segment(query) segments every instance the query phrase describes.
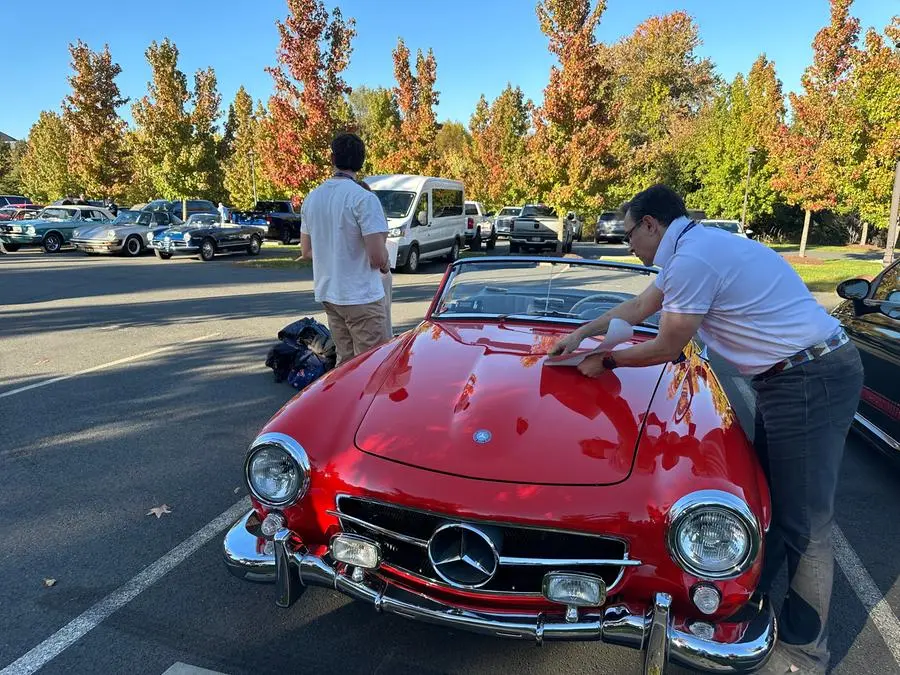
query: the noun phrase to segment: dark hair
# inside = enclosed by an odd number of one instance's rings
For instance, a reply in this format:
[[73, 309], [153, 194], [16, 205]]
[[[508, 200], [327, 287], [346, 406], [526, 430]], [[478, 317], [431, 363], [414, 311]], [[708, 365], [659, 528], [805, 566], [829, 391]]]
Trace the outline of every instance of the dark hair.
[[332, 156], [334, 165], [337, 169], [353, 171], [355, 172], [361, 170], [365, 160], [365, 144], [358, 135], [347, 132], [336, 135], [331, 143]]
[[652, 216], [666, 226], [679, 217], [688, 215], [683, 199], [672, 189], [662, 184], [657, 184], [640, 192], [622, 206], [622, 214], [630, 212], [635, 222], [639, 222], [644, 216]]

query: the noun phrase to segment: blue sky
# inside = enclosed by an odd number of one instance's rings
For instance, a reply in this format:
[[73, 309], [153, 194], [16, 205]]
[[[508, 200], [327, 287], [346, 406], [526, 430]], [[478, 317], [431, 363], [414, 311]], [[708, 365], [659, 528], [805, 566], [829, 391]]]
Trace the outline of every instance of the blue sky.
[[[4, 0], [3, 24], [24, 28], [7, 32], [0, 55], [0, 130], [23, 139], [42, 109], [57, 110], [68, 90], [69, 58], [66, 46], [80, 37], [96, 50], [108, 42], [113, 56], [124, 70], [117, 81], [124, 95], [134, 99], [144, 95], [150, 71], [143, 54], [150, 41], [171, 37], [181, 52], [180, 68], [191, 76], [196, 69], [212, 65], [217, 73], [224, 111], [242, 83], [254, 98], [267, 98], [271, 91], [271, 78], [263, 69], [274, 64], [278, 38], [274, 21], [287, 13], [283, 0], [157, 0], [150, 2], [111, 0]], [[433, 48], [437, 59], [438, 118], [467, 122], [481, 93], [493, 99], [508, 82], [521, 86], [527, 97], [539, 102], [553, 61], [537, 23], [534, 0], [343, 0], [338, 3], [345, 17], [356, 18], [357, 37], [346, 78], [351, 85], [393, 86], [392, 50], [400, 36], [411, 50]], [[713, 60], [719, 74], [728, 79], [747, 69], [762, 51], [773, 60], [786, 91], [799, 89], [802, 71], [811, 59], [811, 42], [816, 32], [828, 21], [828, 0], [610, 0], [596, 37], [609, 43], [631, 33], [637, 24], [649, 16], [684, 9], [698, 22], [703, 43], [698, 53]], [[856, 0], [850, 10], [861, 20], [863, 31], [870, 25], [881, 31], [900, 7], [898, 0]], [[130, 121], [130, 105], [121, 112]]]

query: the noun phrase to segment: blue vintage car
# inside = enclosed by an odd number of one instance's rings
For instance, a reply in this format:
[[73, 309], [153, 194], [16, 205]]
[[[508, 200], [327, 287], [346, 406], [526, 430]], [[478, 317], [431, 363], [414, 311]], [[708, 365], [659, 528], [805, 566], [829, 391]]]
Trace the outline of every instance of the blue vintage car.
[[107, 225], [115, 219], [106, 208], [87, 205], [46, 206], [34, 219], [18, 221], [8, 221], [0, 225], [0, 242], [7, 251], [13, 252], [22, 247], [41, 247], [46, 253], [57, 253], [65, 244], [70, 242], [74, 229], [81, 227], [93, 227]]
[[243, 225], [227, 222], [221, 222], [218, 215], [199, 213], [190, 216], [184, 224], [163, 231], [153, 236], [148, 243], [158, 258], [166, 260], [175, 255], [195, 255], [204, 261], [212, 260], [217, 253], [240, 251], [244, 251], [250, 255], [258, 255], [261, 249], [263, 236], [259, 229], [251, 225]]

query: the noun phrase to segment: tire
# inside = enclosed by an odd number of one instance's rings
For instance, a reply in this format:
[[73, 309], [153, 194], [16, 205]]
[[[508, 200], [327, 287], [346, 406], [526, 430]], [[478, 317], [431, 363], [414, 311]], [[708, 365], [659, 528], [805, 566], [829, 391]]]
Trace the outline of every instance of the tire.
[[248, 255], [252, 256], [256, 256], [260, 254], [262, 244], [260, 238], [256, 235], [252, 235], [250, 239], [250, 243], [247, 248]]
[[201, 242], [199, 256], [200, 260], [207, 262], [211, 261], [215, 255], [215, 242], [210, 238], [206, 238]]
[[63, 244], [63, 240], [61, 236], [55, 232], [51, 232], [45, 236], [41, 246], [46, 253], [58, 253], [61, 249]]
[[417, 245], [413, 244], [410, 249], [408, 258], [403, 268], [404, 273], [414, 274], [418, 271], [420, 262], [419, 257], [419, 250]]
[[489, 250], [494, 250], [496, 246], [497, 241], [497, 237], [495, 233], [492, 237], [487, 240], [486, 245], [486, 249]]
[[15, 244], [5, 243], [0, 245], [5, 251], [10, 253], [18, 251], [20, 248], [20, 244]]
[[480, 231], [480, 229], [478, 229], [470, 245], [470, 250], [475, 251], [479, 251], [482, 245], [482, 241]]
[[140, 237], [133, 235], [126, 238], [123, 247], [123, 253], [128, 257], [137, 257], [143, 252], [143, 246]]
[[164, 252], [154, 248], [154, 252], [157, 258], [163, 260], [168, 260], [172, 258], [172, 253]]
[[281, 242], [284, 245], [291, 245], [292, 239], [291, 230], [289, 226], [285, 226], [282, 233]]
[[520, 246], [518, 243], [510, 242], [509, 249], [510, 253], [518, 253], [520, 250]]
[[460, 247], [458, 238], [456, 241], [455, 239], [447, 256], [448, 262], [452, 263], [459, 259]]

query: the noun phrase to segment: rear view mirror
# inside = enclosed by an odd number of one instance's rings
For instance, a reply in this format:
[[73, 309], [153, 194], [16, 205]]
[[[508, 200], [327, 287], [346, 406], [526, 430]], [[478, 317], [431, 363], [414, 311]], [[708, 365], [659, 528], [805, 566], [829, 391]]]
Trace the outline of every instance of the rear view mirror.
[[869, 282], [863, 279], [851, 279], [841, 282], [837, 287], [836, 292], [840, 297], [845, 299], [860, 300], [864, 298], [869, 294], [870, 288]]

